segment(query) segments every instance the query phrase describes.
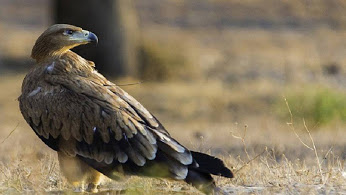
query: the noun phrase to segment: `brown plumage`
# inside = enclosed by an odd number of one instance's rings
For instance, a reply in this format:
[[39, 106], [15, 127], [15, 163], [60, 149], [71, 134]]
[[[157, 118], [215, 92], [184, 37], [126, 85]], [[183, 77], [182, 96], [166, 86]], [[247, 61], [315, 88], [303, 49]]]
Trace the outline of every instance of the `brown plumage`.
[[22, 87], [22, 94], [19, 98], [21, 112], [28, 123], [42, 141], [57, 152], [61, 169], [68, 181], [75, 185], [83, 188], [84, 183], [88, 185], [88, 190], [95, 190], [100, 181], [101, 173], [113, 179], [118, 179], [125, 175], [138, 175], [154, 177], [163, 177], [186, 181], [206, 193], [215, 192], [216, 187], [210, 174], [221, 175], [229, 178], [233, 177], [231, 171], [225, 167], [222, 161], [214, 157], [201, 153], [190, 151], [175, 140], [170, 135], [155, 117], [137, 101], [119, 87], [109, 81], [95, 70], [93, 62], [86, 60], [70, 50], [73, 47], [91, 42], [97, 41], [97, 37], [92, 33], [71, 25], [57, 24], [49, 28], [38, 38], [32, 51], [32, 58], [36, 59], [36, 64], [25, 77]]

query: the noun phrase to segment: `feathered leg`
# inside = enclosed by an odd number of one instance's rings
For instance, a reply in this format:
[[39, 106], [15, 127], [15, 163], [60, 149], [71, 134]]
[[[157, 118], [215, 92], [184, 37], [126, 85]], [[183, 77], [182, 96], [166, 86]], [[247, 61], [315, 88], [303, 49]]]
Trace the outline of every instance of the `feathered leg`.
[[101, 173], [92, 168], [84, 162], [79, 159], [80, 158], [70, 156], [66, 154], [63, 152], [58, 152], [58, 158], [60, 166], [60, 168], [63, 174], [70, 184], [71, 183], [74, 187], [74, 188], [80, 191], [84, 191], [85, 190], [84, 186], [86, 183], [87, 187], [86, 190], [90, 192], [97, 192], [97, 188], [101, 181], [102, 175]]
[[201, 172], [195, 169], [189, 169], [188, 174], [185, 180], [185, 181], [193, 186], [199, 190], [206, 194], [215, 194], [216, 186], [214, 181], [210, 174]]

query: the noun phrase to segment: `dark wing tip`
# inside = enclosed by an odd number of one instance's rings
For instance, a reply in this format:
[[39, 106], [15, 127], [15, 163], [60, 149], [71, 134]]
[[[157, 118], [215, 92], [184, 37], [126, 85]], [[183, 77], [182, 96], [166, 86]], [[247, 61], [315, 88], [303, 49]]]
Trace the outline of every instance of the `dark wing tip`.
[[234, 175], [231, 170], [226, 167], [223, 167], [220, 171], [220, 175], [227, 178], [234, 178]]
[[210, 173], [214, 175], [219, 175], [228, 178], [233, 178], [234, 176], [231, 170], [225, 166], [224, 162], [218, 158], [202, 153], [198, 152], [191, 151], [191, 153], [194, 159], [198, 164], [199, 165], [198, 169]]

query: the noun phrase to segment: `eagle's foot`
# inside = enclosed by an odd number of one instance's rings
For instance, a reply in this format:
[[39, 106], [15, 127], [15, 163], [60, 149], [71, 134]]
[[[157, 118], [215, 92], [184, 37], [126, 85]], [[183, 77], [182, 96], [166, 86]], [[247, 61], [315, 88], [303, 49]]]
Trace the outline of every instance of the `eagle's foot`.
[[97, 189], [99, 189], [99, 185], [93, 183], [89, 183], [87, 189], [86, 190], [87, 192], [96, 193], [100, 190]]
[[84, 191], [84, 187], [82, 186], [77, 186], [79, 187], [75, 186], [73, 188], [73, 192], [78, 193], [83, 193]]

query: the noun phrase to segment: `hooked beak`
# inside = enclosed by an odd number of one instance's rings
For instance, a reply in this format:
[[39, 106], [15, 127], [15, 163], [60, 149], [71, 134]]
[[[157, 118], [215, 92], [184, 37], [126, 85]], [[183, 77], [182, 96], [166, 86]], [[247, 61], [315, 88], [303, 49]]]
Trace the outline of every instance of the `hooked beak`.
[[98, 41], [98, 37], [93, 33], [89, 31], [85, 31], [88, 33], [84, 35], [88, 36], [87, 37], [87, 40], [90, 42], [96, 42], [97, 45]]
[[79, 44], [86, 44], [91, 42], [95, 42], [98, 43], [98, 39], [96, 35], [93, 33], [89, 31], [83, 30], [78, 32], [77, 32], [73, 34], [70, 38], [70, 40], [75, 42]]

